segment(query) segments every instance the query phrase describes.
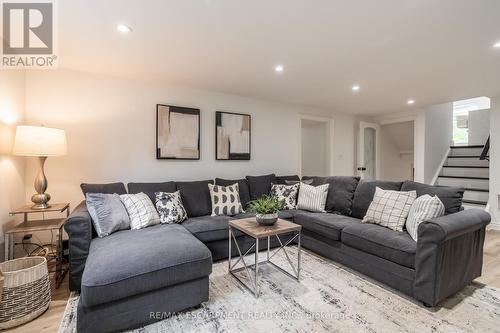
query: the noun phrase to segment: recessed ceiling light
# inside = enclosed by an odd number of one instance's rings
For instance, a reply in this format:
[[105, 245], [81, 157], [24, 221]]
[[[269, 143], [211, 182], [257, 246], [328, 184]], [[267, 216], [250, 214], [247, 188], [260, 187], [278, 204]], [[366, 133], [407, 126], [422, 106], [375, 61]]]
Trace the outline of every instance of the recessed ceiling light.
[[500, 41], [496, 42], [493, 46], [495, 48], [500, 48]]
[[352, 91], [359, 91], [360, 90], [360, 86], [358, 85], [353, 85], [352, 87]]
[[129, 26], [122, 24], [118, 24], [116, 27], [116, 28], [118, 32], [126, 34], [127, 33], [131, 32], [132, 30]]
[[411, 99], [407, 101], [407, 104], [410, 105], [414, 104], [416, 102], [412, 99]]
[[283, 72], [284, 68], [284, 66], [282, 65], [276, 65], [275, 67], [275, 71], [279, 73], [282, 72]]

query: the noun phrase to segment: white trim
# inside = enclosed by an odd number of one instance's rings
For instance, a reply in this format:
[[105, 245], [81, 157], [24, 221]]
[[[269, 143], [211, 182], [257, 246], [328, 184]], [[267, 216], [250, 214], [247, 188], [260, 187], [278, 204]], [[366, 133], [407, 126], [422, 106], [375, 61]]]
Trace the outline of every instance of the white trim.
[[328, 145], [329, 157], [329, 174], [334, 176], [334, 118], [305, 114], [298, 114], [298, 141], [297, 145], [298, 149], [298, 154], [297, 173], [300, 177], [304, 176], [302, 174], [302, 120], [311, 120], [326, 123], [328, 127], [329, 131]]
[[[375, 129], [375, 178], [376, 180], [380, 179], [380, 125], [377, 123], [373, 123], [362, 121], [360, 121], [358, 131], [358, 141], [357, 150], [358, 154], [357, 159], [357, 168], [363, 167], [364, 161], [364, 135], [363, 128], [371, 128]], [[358, 172], [359, 177], [363, 177], [363, 172]]]
[[414, 123], [417, 118], [416, 115], [411, 115], [407, 116], [404, 116], [396, 117], [388, 119], [383, 119], [377, 122], [381, 125], [386, 125], [390, 124], [407, 122], [414, 121]]
[[430, 185], [435, 185], [442, 169], [445, 163], [446, 162], [451, 151], [451, 148], [448, 148], [442, 160], [433, 177], [431, 181]]

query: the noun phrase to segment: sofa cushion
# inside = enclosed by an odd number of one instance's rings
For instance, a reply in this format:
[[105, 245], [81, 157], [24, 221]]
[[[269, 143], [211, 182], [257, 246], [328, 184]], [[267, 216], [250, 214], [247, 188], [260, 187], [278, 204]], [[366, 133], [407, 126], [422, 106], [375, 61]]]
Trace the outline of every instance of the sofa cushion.
[[207, 247], [198, 240], [180, 225], [172, 224], [168, 225], [157, 225], [149, 228], [138, 230], [127, 230], [116, 232], [105, 238], [94, 239], [91, 244], [82, 279], [82, 285], [80, 300], [85, 307], [91, 307], [176, 284], [207, 276], [211, 273], [212, 261], [211, 254]]
[[352, 214], [352, 210], [354, 194], [360, 178], [359, 177], [343, 176], [321, 177], [311, 177], [305, 176], [301, 179], [305, 180], [312, 179], [313, 181], [311, 185], [316, 186], [328, 183], [329, 187], [328, 195], [325, 209], [326, 211], [350, 216]]
[[341, 232], [346, 227], [355, 224], [361, 224], [361, 220], [354, 218], [342, 215], [327, 213], [318, 213], [307, 212], [295, 214], [294, 222], [301, 225], [305, 229], [313, 232], [329, 239], [339, 241], [341, 238]]
[[115, 193], [120, 195], [122, 194], [126, 194], [127, 192], [123, 183], [119, 182], [118, 183], [96, 184], [82, 183], [80, 186], [84, 196], [88, 193], [96, 193], [113, 194]]
[[189, 217], [195, 217], [199, 216], [210, 215], [212, 211], [212, 206], [208, 184], [213, 184], [213, 180], [208, 180], [204, 181], [180, 182], [176, 182], [176, 188], [180, 191], [183, 204], [186, 211]]
[[275, 174], [268, 174], [270, 175], [256, 176], [245, 176], [248, 182], [251, 200], [254, 200], [269, 194], [271, 187], [271, 183], [276, 183], [276, 178]]
[[[220, 215], [222, 216], [205, 216], [191, 217], [189, 218], [181, 224], [185, 228], [201, 241], [205, 243], [215, 241], [224, 240], [229, 238], [228, 233], [228, 222], [233, 219], [248, 217], [247, 216], [241, 217], [237, 216], [233, 217], [226, 216]], [[236, 236], [241, 236], [242, 234], [236, 230], [234, 230]]]
[[218, 178], [215, 179], [215, 185], [227, 186], [234, 185], [232, 184], [238, 183], [240, 199], [244, 210], [248, 207], [248, 203], [251, 201], [249, 189], [247, 180], [245, 179], [230, 180]]
[[406, 181], [402, 184], [401, 191], [410, 191], [415, 190], [418, 197], [427, 194], [431, 196], [437, 196], [441, 201], [444, 205], [446, 214], [451, 214], [460, 211], [462, 206], [462, 201], [464, 192], [464, 188], [458, 187], [448, 187], [434, 186], [416, 182], [410, 181]]
[[390, 261], [410, 268], [414, 268], [415, 255], [416, 251], [416, 243], [407, 232], [400, 232], [389, 229], [385, 227], [373, 224], [363, 224], [359, 223], [346, 226], [342, 231], [341, 242], [356, 249], [372, 254]]
[[352, 213], [351, 216], [361, 219], [365, 216], [369, 206], [373, 200], [374, 195], [375, 193], [376, 187], [386, 190], [392, 190], [397, 191], [401, 190], [402, 182], [382, 181], [369, 181], [361, 180], [358, 185], [354, 193]]
[[276, 176], [275, 178], [275, 182], [273, 183], [283, 185], [287, 184], [287, 181], [300, 182], [300, 177], [297, 175], [291, 175], [287, 176]]
[[148, 195], [155, 206], [156, 204], [156, 197], [155, 193], [158, 192], [173, 193], [177, 191], [176, 187], [175, 182], [171, 181], [172, 182], [165, 182], [155, 183], [151, 182], [141, 183], [127, 183], [128, 192], [131, 194], [136, 194], [142, 192]]

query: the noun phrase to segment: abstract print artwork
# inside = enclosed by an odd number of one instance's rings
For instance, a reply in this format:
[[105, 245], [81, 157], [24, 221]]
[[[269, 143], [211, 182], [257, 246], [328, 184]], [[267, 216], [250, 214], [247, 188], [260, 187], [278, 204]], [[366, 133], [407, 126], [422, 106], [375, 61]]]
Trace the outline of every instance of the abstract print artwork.
[[216, 111], [216, 160], [250, 160], [251, 146], [251, 116], [246, 114], [241, 114]]
[[157, 146], [156, 151], [157, 159], [179, 159], [200, 160], [200, 110], [198, 109], [157, 104], [156, 131], [156, 140]]

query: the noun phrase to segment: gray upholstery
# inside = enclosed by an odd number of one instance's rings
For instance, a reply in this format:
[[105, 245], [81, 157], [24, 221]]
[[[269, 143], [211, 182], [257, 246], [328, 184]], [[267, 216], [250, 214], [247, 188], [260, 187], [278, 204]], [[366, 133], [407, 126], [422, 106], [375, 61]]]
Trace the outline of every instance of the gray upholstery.
[[126, 209], [120, 199], [119, 195], [115, 193], [114, 194], [94, 193], [87, 193], [86, 198], [87, 208], [92, 219], [94, 227], [99, 237], [104, 237], [109, 235], [118, 230], [130, 229], [130, 219]]
[[271, 183], [276, 183], [276, 178], [275, 174], [268, 174], [270, 175], [256, 176], [246, 176], [247, 181], [249, 186], [251, 200], [254, 200], [263, 196], [264, 195], [268, 195], [270, 191], [271, 187]]
[[332, 240], [341, 240], [341, 232], [344, 228], [353, 224], [359, 224], [362, 222], [358, 219], [342, 215], [323, 213], [306, 212], [297, 214], [294, 218], [295, 223], [302, 225], [303, 229], [312, 231]]
[[215, 184], [217, 185], [228, 186], [232, 185], [237, 182], [239, 186], [239, 190], [240, 200], [244, 209], [248, 208], [248, 204], [251, 200], [250, 195], [248, 183], [246, 179], [229, 180], [225, 179], [217, 178], [215, 180]]
[[410, 268], [415, 268], [415, 256], [417, 244], [407, 232], [400, 232], [381, 226], [374, 224], [355, 223], [345, 227], [342, 231], [341, 239], [343, 243], [352, 247], [377, 256]]
[[[184, 221], [181, 225], [185, 228], [201, 241], [205, 243], [220, 240], [228, 240], [228, 223], [232, 218], [228, 216], [200, 216], [198, 217], [191, 217]], [[235, 234], [240, 235], [241, 233], [235, 230]]]
[[82, 183], [80, 186], [84, 196], [88, 193], [100, 193], [111, 194], [116, 193], [120, 195], [122, 194], [126, 194], [127, 192], [123, 183], [119, 182], [118, 183], [96, 184]]
[[211, 273], [212, 258], [209, 249], [198, 240], [182, 226], [175, 224], [159, 225], [138, 230], [127, 230], [117, 232], [105, 238], [97, 238], [92, 241], [82, 280], [82, 288], [80, 300], [84, 307], [89, 307], [117, 300], [207, 276]]
[[305, 176], [301, 179], [312, 179], [313, 181], [311, 185], [316, 186], [328, 183], [329, 187], [327, 200], [325, 208], [326, 211], [350, 216], [352, 212], [354, 193], [357, 187], [359, 181], [359, 177], [342, 176], [322, 177], [313, 177]]
[[365, 216], [369, 206], [373, 200], [376, 188], [379, 187], [385, 190], [392, 190], [399, 191], [401, 188], [402, 182], [380, 181], [369, 181], [361, 180], [358, 185], [354, 193], [353, 205], [352, 212], [351, 216], [361, 219]]
[[176, 187], [180, 192], [183, 204], [187, 214], [190, 217], [194, 217], [201, 216], [210, 215], [212, 211], [212, 207], [210, 194], [208, 184], [213, 184], [213, 180], [207, 180], [205, 181], [181, 182], [176, 182]]
[[290, 175], [286, 176], [277, 176], [276, 175], [274, 184], [286, 184], [286, 181], [293, 181], [300, 182], [300, 177], [297, 175]]
[[142, 192], [148, 195], [148, 196], [156, 207], [156, 197], [155, 192], [164, 192], [171, 193], [176, 192], [177, 188], [175, 182], [165, 182], [155, 183], [151, 182], [141, 183], [127, 183], [128, 191], [131, 194], [136, 194]]
[[410, 181], [406, 181], [402, 184], [401, 191], [410, 191], [414, 190], [417, 192], [417, 196], [420, 196], [426, 194], [433, 196], [437, 196], [441, 200], [445, 207], [446, 214], [449, 214], [459, 212], [462, 208], [462, 202], [464, 191], [464, 189], [460, 187], [433, 186], [416, 182]]

